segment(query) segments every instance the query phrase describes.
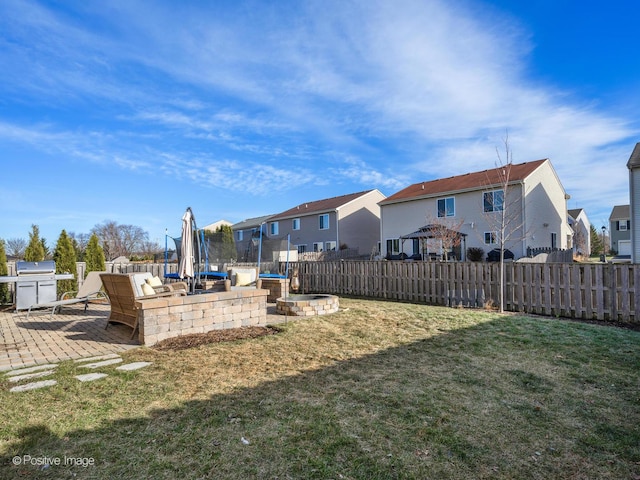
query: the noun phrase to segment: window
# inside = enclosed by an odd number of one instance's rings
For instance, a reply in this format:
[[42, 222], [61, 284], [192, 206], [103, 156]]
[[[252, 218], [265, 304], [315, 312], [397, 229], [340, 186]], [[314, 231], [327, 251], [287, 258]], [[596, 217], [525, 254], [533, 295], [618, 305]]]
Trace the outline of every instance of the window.
[[551, 236], [551, 248], [555, 249], [556, 247], [557, 249], [557, 233], [553, 233], [552, 231]]
[[440, 199], [437, 200], [438, 217], [453, 217], [455, 214], [455, 202], [453, 196], [448, 198]]
[[417, 239], [412, 239], [413, 254], [420, 254], [420, 239], [419, 239], [415, 238]]
[[618, 221], [618, 230], [621, 231], [626, 231], [630, 229], [630, 221]]
[[504, 208], [504, 190], [495, 190], [497, 191], [485, 192], [483, 196], [484, 212], [493, 212], [502, 211]]
[[243, 241], [243, 230], [238, 230], [237, 233], [237, 241]]
[[325, 242], [325, 247], [326, 251], [335, 251], [336, 249], [336, 245], [337, 245], [335, 241], [327, 241], [329, 242]]
[[307, 245], [305, 244], [299, 244], [301, 245], [297, 245], [297, 250], [299, 254], [305, 253], [307, 250]]
[[495, 232], [485, 232], [484, 235], [484, 243], [487, 244], [496, 244], [497, 242], [497, 233]]
[[386, 242], [387, 247], [386, 249], [388, 254], [392, 255], [397, 254], [399, 253], [400, 245], [400, 240], [398, 239], [388, 239]]
[[319, 215], [319, 229], [322, 230], [329, 229], [329, 214], [321, 214], [323, 215]]
[[313, 245], [313, 251], [316, 252], [322, 252], [323, 250], [323, 242], [314, 242]]
[[292, 220], [292, 230], [300, 230], [300, 219], [298, 218], [296, 218]]
[[273, 222], [269, 224], [270, 231], [270, 235], [278, 235], [279, 231], [279, 223], [277, 222]]

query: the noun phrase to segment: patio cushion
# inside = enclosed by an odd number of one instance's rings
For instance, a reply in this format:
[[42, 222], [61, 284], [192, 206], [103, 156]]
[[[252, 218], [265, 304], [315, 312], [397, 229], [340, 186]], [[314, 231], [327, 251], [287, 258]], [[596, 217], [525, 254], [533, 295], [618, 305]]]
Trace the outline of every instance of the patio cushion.
[[141, 286], [142, 291], [145, 296], [148, 295], [154, 295], [156, 292], [152, 286], [147, 283], [143, 283]]
[[238, 286], [247, 286], [251, 284], [252, 282], [252, 277], [251, 273], [247, 272], [239, 272], [237, 273], [236, 274], [235, 281], [235, 285]]
[[149, 286], [154, 287], [159, 287], [163, 285], [163, 284], [159, 277], [157, 276], [153, 276], [155, 277], [148, 278], [147, 277], [146, 282]]

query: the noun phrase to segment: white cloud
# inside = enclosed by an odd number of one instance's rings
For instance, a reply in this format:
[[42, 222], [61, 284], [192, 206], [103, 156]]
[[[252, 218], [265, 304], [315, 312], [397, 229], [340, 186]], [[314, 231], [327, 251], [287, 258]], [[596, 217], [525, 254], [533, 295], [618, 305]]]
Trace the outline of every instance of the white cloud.
[[618, 201], [626, 187], [626, 160], [640, 131], [636, 118], [625, 118], [595, 102], [581, 100], [577, 92], [564, 92], [550, 84], [535, 82], [529, 77], [531, 34], [506, 15], [473, 1], [337, 1], [177, 4], [173, 2], [109, 2], [107, 6], [89, 4], [77, 8], [77, 16], [60, 14], [33, 2], [8, 1], [0, 9], [5, 14], [0, 59], [15, 66], [0, 84], [7, 92], [22, 92], [25, 104], [41, 104], [66, 111], [67, 103], [90, 105], [75, 121], [41, 124], [5, 120], [0, 125], [0, 137], [48, 151], [56, 150], [96, 162], [110, 162], [126, 171], [148, 169], [200, 185], [260, 194], [325, 183], [398, 189], [417, 181], [492, 167], [507, 130], [516, 163], [549, 157], [577, 207]]

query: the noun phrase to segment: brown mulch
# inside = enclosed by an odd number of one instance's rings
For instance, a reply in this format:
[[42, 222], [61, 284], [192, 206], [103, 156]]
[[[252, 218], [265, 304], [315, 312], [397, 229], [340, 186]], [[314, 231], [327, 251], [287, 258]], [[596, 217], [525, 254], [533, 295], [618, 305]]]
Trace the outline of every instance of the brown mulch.
[[182, 350], [212, 343], [229, 342], [260, 337], [270, 335], [275, 335], [281, 331], [277, 328], [270, 326], [263, 327], [259, 326], [252, 326], [250, 327], [243, 327], [232, 329], [216, 330], [201, 334], [190, 334], [164, 340], [155, 344], [152, 348], [159, 350]]

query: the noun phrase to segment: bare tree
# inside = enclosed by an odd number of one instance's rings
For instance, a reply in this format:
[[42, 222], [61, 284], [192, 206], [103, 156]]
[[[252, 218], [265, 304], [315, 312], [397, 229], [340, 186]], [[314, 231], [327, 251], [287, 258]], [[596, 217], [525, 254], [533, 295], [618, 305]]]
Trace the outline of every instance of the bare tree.
[[18, 258], [23, 258], [24, 256], [25, 250], [27, 246], [27, 241], [22, 238], [11, 238], [6, 241], [6, 251], [7, 255]]
[[460, 246], [463, 237], [460, 231], [465, 219], [457, 219], [453, 217], [433, 217], [432, 215], [428, 215], [426, 219], [430, 237], [440, 244], [443, 252], [444, 260], [447, 261], [448, 259], [449, 252]]
[[160, 252], [164, 252], [164, 247], [157, 242], [150, 241], [146, 241], [142, 243], [141, 248], [138, 253], [142, 256], [149, 259], [153, 259], [155, 255]]
[[90, 234], [84, 233], [77, 234], [73, 232], [69, 232], [68, 235], [75, 242], [75, 246], [79, 252], [83, 252], [87, 245], [91, 236]]
[[490, 230], [488, 234], [493, 238], [488, 239], [490, 243], [496, 244], [500, 252], [499, 269], [499, 311], [504, 313], [504, 281], [505, 273], [504, 262], [505, 250], [516, 243], [523, 240], [527, 234], [524, 230], [525, 224], [519, 206], [523, 198], [519, 191], [511, 185], [511, 170], [513, 163], [512, 153], [507, 135], [504, 140], [504, 159], [497, 147], [496, 150], [498, 161], [495, 169], [487, 171], [487, 187], [483, 193], [483, 210], [485, 219]]
[[105, 221], [103, 224], [95, 226], [91, 232], [97, 235], [101, 242], [104, 253], [107, 260], [112, 260], [120, 256], [124, 256], [129, 257], [133, 254], [143, 250], [143, 246], [148, 240], [148, 234], [140, 227], [129, 225], [120, 225], [113, 221]]
[[578, 256], [584, 257], [588, 257], [589, 253], [587, 250], [587, 238], [585, 234], [580, 230], [576, 230], [574, 234], [573, 239], [574, 249]]

